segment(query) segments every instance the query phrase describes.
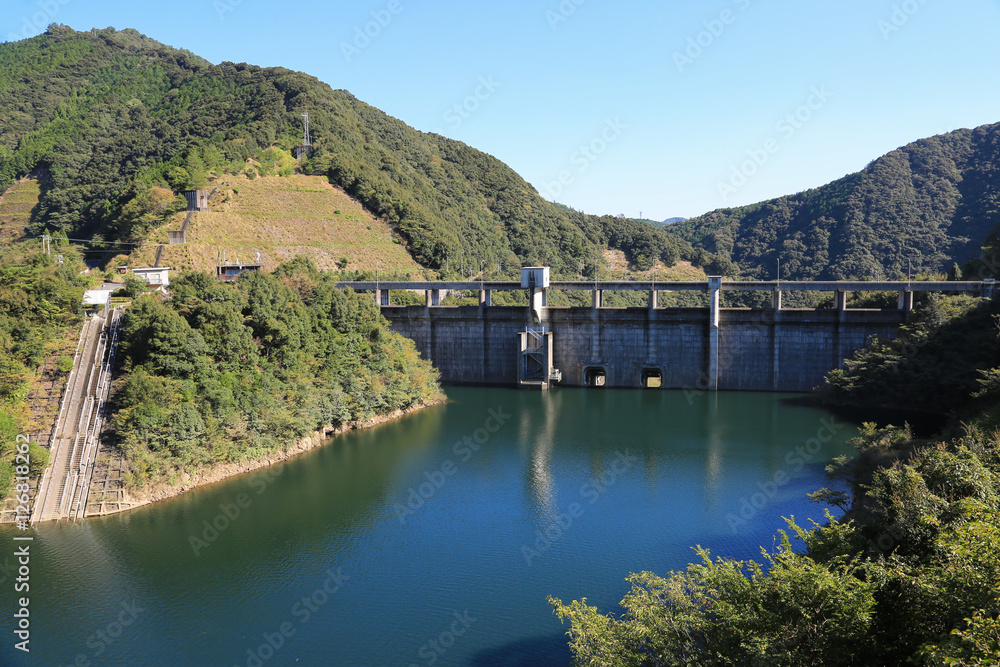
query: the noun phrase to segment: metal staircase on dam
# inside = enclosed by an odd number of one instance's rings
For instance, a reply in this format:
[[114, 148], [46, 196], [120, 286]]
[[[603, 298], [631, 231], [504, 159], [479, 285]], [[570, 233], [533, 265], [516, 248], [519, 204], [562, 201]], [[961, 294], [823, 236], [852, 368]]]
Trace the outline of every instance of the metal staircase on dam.
[[542, 382], [547, 380], [547, 372], [545, 348], [545, 332], [544, 328], [537, 329], [529, 327], [526, 332], [526, 346], [522, 353], [523, 375], [522, 382]]
[[552, 365], [553, 349], [553, 333], [544, 326], [535, 326], [529, 325], [524, 332], [520, 332], [520, 357], [518, 361], [518, 383], [520, 387], [532, 389], [548, 389], [553, 383], [558, 382], [562, 379], [562, 373]]

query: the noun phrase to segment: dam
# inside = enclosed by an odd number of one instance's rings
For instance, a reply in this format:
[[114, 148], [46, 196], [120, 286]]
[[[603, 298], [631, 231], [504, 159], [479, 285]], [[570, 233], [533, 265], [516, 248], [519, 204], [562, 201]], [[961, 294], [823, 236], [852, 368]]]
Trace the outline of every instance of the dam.
[[[911, 310], [915, 292], [944, 292], [996, 298], [997, 282], [889, 281], [727, 281], [715, 276], [701, 282], [551, 281], [546, 268], [526, 267], [520, 281], [445, 282], [345, 282], [341, 286], [372, 292], [395, 331], [415, 342], [418, 350], [440, 370], [443, 383], [493, 385], [546, 389], [553, 385], [631, 388], [663, 388], [693, 390], [808, 391], [822, 383], [824, 376], [876, 337], [894, 338]], [[817, 291], [835, 293], [835, 308], [795, 309], [782, 307], [783, 291]], [[708, 308], [659, 308], [656, 300], [659, 292], [687, 290], [708, 293]], [[847, 308], [849, 293], [859, 291], [898, 292], [898, 307], [889, 309]], [[769, 308], [721, 308], [722, 291], [764, 291], [770, 293]], [[611, 289], [648, 292], [647, 308], [605, 308], [602, 295]], [[590, 307], [547, 307], [547, 293], [552, 290], [588, 290], [592, 295]], [[448, 290], [479, 291], [479, 306], [441, 307], [440, 295]], [[500, 290], [525, 290], [529, 307], [492, 306], [492, 292]], [[390, 290], [419, 290], [425, 293], [424, 306], [393, 306], [388, 297]]]

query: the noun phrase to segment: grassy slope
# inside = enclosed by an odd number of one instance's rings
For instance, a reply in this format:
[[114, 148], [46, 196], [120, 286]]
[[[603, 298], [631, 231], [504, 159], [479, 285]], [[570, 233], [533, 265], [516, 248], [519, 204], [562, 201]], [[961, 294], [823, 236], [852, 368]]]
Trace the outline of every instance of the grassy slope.
[[25, 227], [29, 224], [32, 210], [37, 207], [40, 194], [40, 187], [38, 181], [33, 179], [21, 179], [0, 195], [0, 243], [9, 243], [25, 235]]
[[707, 274], [702, 268], [694, 266], [688, 261], [678, 261], [673, 266], [669, 267], [658, 261], [653, 269], [645, 271], [632, 270], [623, 252], [619, 250], [604, 250], [603, 257], [606, 265], [611, 272], [613, 277], [619, 278], [623, 275], [627, 275], [629, 279], [642, 280], [649, 280], [653, 279], [667, 281], [707, 281]]
[[[309, 256], [321, 270], [334, 270], [339, 259], [346, 258], [348, 270], [374, 270], [377, 260], [384, 272], [411, 273], [415, 279], [422, 275], [420, 267], [407, 252], [405, 246], [395, 242], [389, 224], [375, 218], [356, 201], [323, 177], [297, 175], [288, 177], [273, 176], [249, 180], [241, 176], [225, 176], [207, 187], [219, 187], [212, 199], [210, 212], [196, 213], [187, 231], [187, 245], [166, 245], [160, 264], [177, 269], [196, 269], [214, 273], [219, 250], [224, 251], [228, 260], [254, 261], [258, 250], [267, 271], [273, 270], [279, 264], [300, 255]], [[150, 232], [149, 242], [168, 243], [168, 231], [180, 230], [186, 213], [179, 213], [170, 223]], [[133, 255], [128, 262], [131, 266], [150, 266], [157, 248], [148, 245]]]

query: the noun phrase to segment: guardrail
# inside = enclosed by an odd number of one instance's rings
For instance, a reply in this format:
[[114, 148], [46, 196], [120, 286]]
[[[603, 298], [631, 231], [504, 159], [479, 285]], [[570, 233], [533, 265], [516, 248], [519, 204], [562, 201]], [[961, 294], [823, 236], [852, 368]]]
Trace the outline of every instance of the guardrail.
[[[848, 292], [867, 291], [935, 291], [977, 293], [985, 291], [994, 282], [904, 281], [721, 281], [721, 291], [844, 291]], [[479, 290], [509, 291], [526, 289], [518, 281], [347, 281], [336, 284], [340, 287], [361, 290]], [[551, 281], [548, 290], [656, 291], [707, 291], [711, 290], [709, 281]]]

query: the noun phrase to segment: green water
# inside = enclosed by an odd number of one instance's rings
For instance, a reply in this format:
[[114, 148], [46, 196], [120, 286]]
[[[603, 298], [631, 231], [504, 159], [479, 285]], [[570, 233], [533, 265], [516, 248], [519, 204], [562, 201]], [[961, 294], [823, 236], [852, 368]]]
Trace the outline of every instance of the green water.
[[[0, 664], [31, 665], [433, 665], [557, 665], [569, 662], [563, 627], [552, 614], [545, 597], [586, 598], [610, 611], [628, 589], [625, 577], [638, 570], [665, 572], [690, 562], [696, 543], [728, 557], [755, 558], [788, 516], [822, 518], [823, 508], [806, 500], [805, 494], [827, 484], [821, 471], [826, 460], [850, 451], [844, 444], [857, 430], [820, 410], [789, 405], [783, 395], [743, 393], [697, 394], [663, 391], [556, 390], [545, 394], [482, 388], [448, 388], [449, 403], [365, 432], [348, 434], [290, 462], [208, 487], [123, 515], [81, 523], [38, 526], [31, 544], [31, 654], [13, 649], [14, 572], [0, 571], [0, 602], [7, 622]], [[0, 563], [13, 563], [14, 530], [0, 531]]]

